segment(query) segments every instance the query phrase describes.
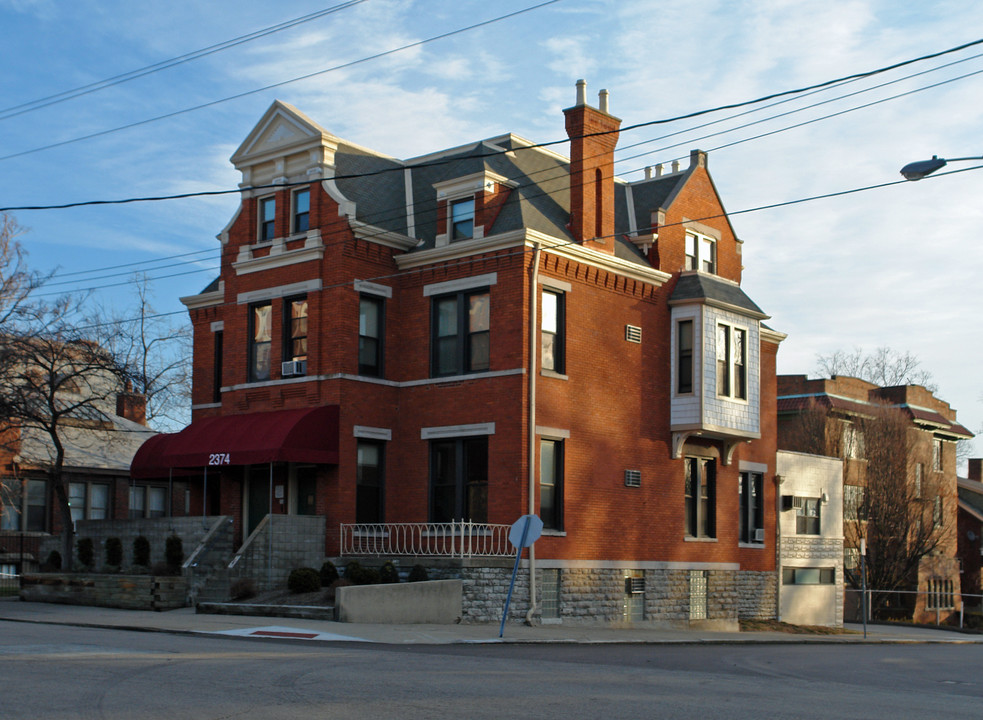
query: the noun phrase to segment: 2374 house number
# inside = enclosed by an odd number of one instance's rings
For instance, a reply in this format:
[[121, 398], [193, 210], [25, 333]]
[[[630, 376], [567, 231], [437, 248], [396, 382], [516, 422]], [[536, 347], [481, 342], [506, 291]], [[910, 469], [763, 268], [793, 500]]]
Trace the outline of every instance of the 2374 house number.
[[230, 465], [230, 453], [214, 453], [209, 455], [209, 459], [208, 463], [210, 466], [223, 465]]

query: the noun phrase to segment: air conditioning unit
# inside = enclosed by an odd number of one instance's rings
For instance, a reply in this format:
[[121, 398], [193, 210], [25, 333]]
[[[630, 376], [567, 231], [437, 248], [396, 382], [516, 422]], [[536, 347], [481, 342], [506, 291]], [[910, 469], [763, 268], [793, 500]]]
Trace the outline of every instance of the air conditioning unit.
[[765, 532], [763, 528], [756, 528], [754, 534], [754, 541], [759, 543], [763, 543], [765, 539]]
[[306, 360], [294, 360], [292, 361], [286, 361], [281, 363], [281, 374], [283, 377], [298, 376], [306, 375]]

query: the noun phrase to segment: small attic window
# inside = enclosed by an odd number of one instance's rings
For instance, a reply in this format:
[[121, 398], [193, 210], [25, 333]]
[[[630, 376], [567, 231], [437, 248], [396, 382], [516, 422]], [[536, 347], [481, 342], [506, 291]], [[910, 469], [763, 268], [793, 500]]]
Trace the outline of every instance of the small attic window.
[[450, 241], [468, 240], [474, 238], [475, 201], [473, 196], [451, 202], [449, 207], [450, 223]]

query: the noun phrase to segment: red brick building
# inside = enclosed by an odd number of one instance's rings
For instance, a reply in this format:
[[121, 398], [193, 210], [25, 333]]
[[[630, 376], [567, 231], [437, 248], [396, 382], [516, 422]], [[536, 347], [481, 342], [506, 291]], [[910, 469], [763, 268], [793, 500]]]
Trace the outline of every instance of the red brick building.
[[[185, 299], [195, 329], [193, 423], [183, 432], [146, 447], [133, 464], [139, 477], [193, 471], [192, 512], [231, 514], [242, 541], [268, 512], [326, 517], [327, 556], [354, 555], [365, 537], [394, 542], [396, 523], [426, 523], [425, 536], [450, 538], [447, 522], [474, 522], [485, 540], [529, 511], [539, 514], [547, 527], [535, 547], [542, 616], [734, 621], [739, 615], [775, 615], [775, 359], [782, 336], [761, 323], [767, 317], [741, 290], [742, 251], [707, 169], [707, 154], [694, 150], [689, 165], [627, 184], [614, 176], [613, 157], [620, 121], [608, 112], [606, 91], [594, 109], [579, 83], [577, 104], [565, 111], [572, 159], [509, 134], [407, 160], [391, 158], [335, 137], [291, 106], [275, 102], [231, 158], [242, 175], [242, 206], [221, 234], [221, 276], [201, 293]], [[589, 597], [597, 602], [586, 612], [574, 601]]]
[[[859, 550], [861, 538], [867, 542], [869, 587], [883, 592], [876, 596], [875, 615], [889, 618], [906, 617], [929, 623], [957, 614], [960, 604], [960, 569], [957, 560], [957, 508], [956, 443], [974, 436], [956, 420], [956, 411], [923, 386], [911, 385], [884, 387], [853, 377], [808, 379], [800, 374], [778, 377], [778, 444], [783, 449], [817, 453], [843, 459], [843, 526], [847, 586], [860, 587]], [[900, 567], [915, 559], [899, 586], [882, 587], [878, 577], [897, 583]], [[822, 503], [809, 506], [808, 502], [796, 512], [822, 516]], [[847, 593], [848, 620], [858, 602], [857, 593]], [[900, 539], [905, 541], [906, 552], [896, 552]]]

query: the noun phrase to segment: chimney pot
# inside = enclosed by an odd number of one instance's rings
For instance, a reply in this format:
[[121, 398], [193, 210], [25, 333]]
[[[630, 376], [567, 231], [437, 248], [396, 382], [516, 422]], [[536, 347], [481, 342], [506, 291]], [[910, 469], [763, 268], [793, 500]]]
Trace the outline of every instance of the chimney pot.
[[663, 165], [660, 163], [655, 166], [655, 177], [661, 177], [663, 172]]
[[680, 165], [678, 160], [674, 160], [673, 162], [672, 160], [672, 172], [675, 173], [679, 171]]
[[652, 167], [650, 166], [646, 166], [645, 169], [645, 179], [651, 179], [652, 177]]
[[586, 105], [586, 81], [583, 79], [579, 79], [576, 84], [577, 94], [576, 105], [581, 106]]
[[599, 108], [603, 113], [609, 114], [609, 95], [608, 90], [602, 89], [599, 93]]

